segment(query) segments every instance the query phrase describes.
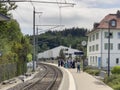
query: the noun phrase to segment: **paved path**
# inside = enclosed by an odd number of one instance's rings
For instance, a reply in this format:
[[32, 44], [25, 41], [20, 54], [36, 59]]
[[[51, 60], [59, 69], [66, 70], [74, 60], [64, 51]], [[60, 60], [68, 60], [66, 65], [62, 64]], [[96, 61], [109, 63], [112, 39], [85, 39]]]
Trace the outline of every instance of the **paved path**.
[[73, 76], [74, 77], [77, 89], [78, 90], [114, 90], [108, 86], [101, 81], [86, 73], [81, 71], [80, 73], [75, 72], [78, 70], [74, 69], [69, 69], [69, 70]]

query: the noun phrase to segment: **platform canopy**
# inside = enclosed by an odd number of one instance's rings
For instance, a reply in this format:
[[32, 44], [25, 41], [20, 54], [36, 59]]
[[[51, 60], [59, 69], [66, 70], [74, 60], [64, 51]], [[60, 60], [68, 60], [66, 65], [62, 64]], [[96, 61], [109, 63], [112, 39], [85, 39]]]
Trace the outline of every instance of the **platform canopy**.
[[10, 18], [0, 13], [0, 21], [6, 21], [10, 19]]

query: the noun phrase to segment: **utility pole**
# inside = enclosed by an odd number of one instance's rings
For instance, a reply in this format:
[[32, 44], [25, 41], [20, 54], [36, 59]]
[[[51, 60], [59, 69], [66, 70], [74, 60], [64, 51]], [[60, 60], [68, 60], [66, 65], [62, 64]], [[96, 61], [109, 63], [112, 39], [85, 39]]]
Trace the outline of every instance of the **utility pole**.
[[35, 71], [35, 67], [36, 55], [36, 41], [35, 28], [35, 14], [38, 13], [44, 13], [42, 12], [37, 12], [35, 11], [35, 7], [33, 7], [33, 73]]
[[35, 70], [35, 7], [33, 7], [33, 73]]
[[[36, 55], [38, 55], [38, 27], [36, 27]], [[38, 57], [36, 57], [36, 61], [38, 61]]]

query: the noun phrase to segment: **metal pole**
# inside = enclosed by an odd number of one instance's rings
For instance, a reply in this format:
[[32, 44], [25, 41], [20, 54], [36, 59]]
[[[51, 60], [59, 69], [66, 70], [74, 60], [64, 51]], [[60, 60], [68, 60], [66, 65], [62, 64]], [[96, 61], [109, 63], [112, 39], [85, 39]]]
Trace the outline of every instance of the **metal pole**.
[[[38, 26], [36, 29], [36, 54], [37, 56], [38, 54]], [[36, 61], [37, 60], [38, 62], [38, 56], [37, 57]]]
[[33, 73], [35, 70], [35, 7], [33, 7]]
[[110, 20], [108, 23], [108, 78], [110, 75]]

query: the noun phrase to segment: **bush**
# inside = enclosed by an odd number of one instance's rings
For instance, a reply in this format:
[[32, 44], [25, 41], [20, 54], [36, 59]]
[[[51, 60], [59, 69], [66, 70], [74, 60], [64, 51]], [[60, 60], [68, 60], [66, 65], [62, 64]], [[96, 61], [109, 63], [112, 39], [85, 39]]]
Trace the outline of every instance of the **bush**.
[[113, 67], [111, 71], [113, 75], [114, 74], [120, 74], [120, 66], [116, 66], [114, 67]]
[[120, 90], [120, 75], [119, 74], [115, 74], [113, 75], [109, 76], [111, 77], [106, 77], [104, 80], [104, 82], [114, 89], [115, 90]]
[[87, 67], [83, 70], [90, 74], [96, 76], [98, 76], [100, 72], [101, 71], [95, 68]]
[[115, 85], [113, 86], [114, 90], [120, 90], [120, 85]]

